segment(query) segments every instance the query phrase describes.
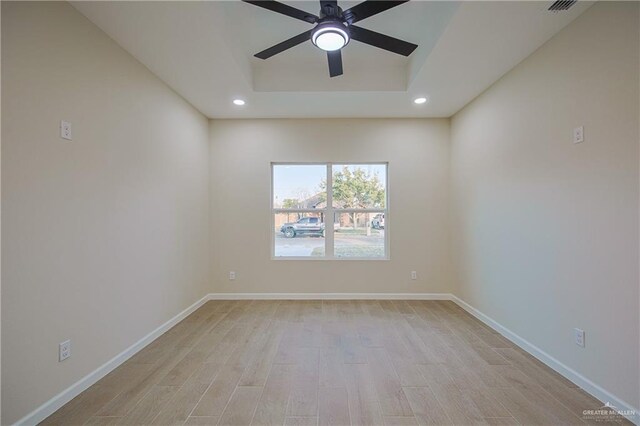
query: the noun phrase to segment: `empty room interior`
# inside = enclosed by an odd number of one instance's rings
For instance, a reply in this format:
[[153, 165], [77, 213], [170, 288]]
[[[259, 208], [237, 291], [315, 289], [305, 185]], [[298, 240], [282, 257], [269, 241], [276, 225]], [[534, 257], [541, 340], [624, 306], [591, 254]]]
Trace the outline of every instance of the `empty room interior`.
[[226, 1], [1, 1], [1, 425], [529, 425], [640, 424], [640, 1], [532, 1], [230, 0]]

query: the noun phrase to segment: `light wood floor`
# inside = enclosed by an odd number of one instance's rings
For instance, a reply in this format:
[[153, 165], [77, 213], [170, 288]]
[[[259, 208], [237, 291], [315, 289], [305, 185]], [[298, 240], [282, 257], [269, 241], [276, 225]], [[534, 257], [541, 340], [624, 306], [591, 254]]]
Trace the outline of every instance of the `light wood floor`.
[[418, 424], [455, 425], [485, 424], [494, 425], [525, 424], [540, 425], [583, 424], [582, 410], [600, 408], [602, 404], [469, 315], [452, 302], [440, 301], [211, 301], [48, 418], [42, 424], [79, 425], [143, 424], [230, 425], [414, 425]]

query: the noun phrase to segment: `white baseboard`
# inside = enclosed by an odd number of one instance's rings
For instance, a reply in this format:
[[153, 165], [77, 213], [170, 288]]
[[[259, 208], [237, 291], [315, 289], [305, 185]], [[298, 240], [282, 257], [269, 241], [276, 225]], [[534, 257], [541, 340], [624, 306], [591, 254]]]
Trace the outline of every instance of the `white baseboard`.
[[210, 300], [295, 300], [387, 300], [451, 300], [452, 295], [448, 293], [209, 293]]
[[40, 406], [17, 422], [16, 425], [36, 425], [45, 419], [74, 398], [134, 355], [171, 328], [192, 313], [209, 300], [209, 294], [202, 298], [154, 330], [98, 368], [87, 375]]
[[[640, 425], [640, 410], [616, 396], [539, 348], [510, 330], [491, 318], [454, 295], [451, 295], [451, 300], [475, 317], [530, 354], [602, 402], [608, 402], [617, 407], [619, 411], [636, 412], [635, 416], [626, 416], [630, 421], [637, 425]], [[597, 409], [600, 407], [585, 407], [585, 409]]]

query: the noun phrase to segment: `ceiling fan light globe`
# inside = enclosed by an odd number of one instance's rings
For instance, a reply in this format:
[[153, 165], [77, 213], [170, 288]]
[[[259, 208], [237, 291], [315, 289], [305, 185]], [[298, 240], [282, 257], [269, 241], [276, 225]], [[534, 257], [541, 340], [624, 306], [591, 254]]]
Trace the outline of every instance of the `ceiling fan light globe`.
[[341, 49], [346, 44], [343, 36], [336, 32], [325, 32], [318, 36], [316, 40], [316, 46], [323, 50], [328, 51], [333, 51]]
[[328, 51], [334, 51], [339, 50], [345, 46], [349, 41], [349, 35], [347, 31], [339, 27], [340, 24], [320, 26], [312, 33], [312, 41], [314, 45], [323, 50]]

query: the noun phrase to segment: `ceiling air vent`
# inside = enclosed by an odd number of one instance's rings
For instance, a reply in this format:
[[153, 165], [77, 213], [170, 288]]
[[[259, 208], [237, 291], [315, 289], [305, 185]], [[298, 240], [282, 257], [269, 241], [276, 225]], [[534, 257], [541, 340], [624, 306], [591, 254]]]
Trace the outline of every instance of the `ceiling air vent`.
[[567, 10], [574, 5], [577, 1], [578, 0], [557, 0], [547, 9], [554, 12], [556, 12], [566, 10]]

